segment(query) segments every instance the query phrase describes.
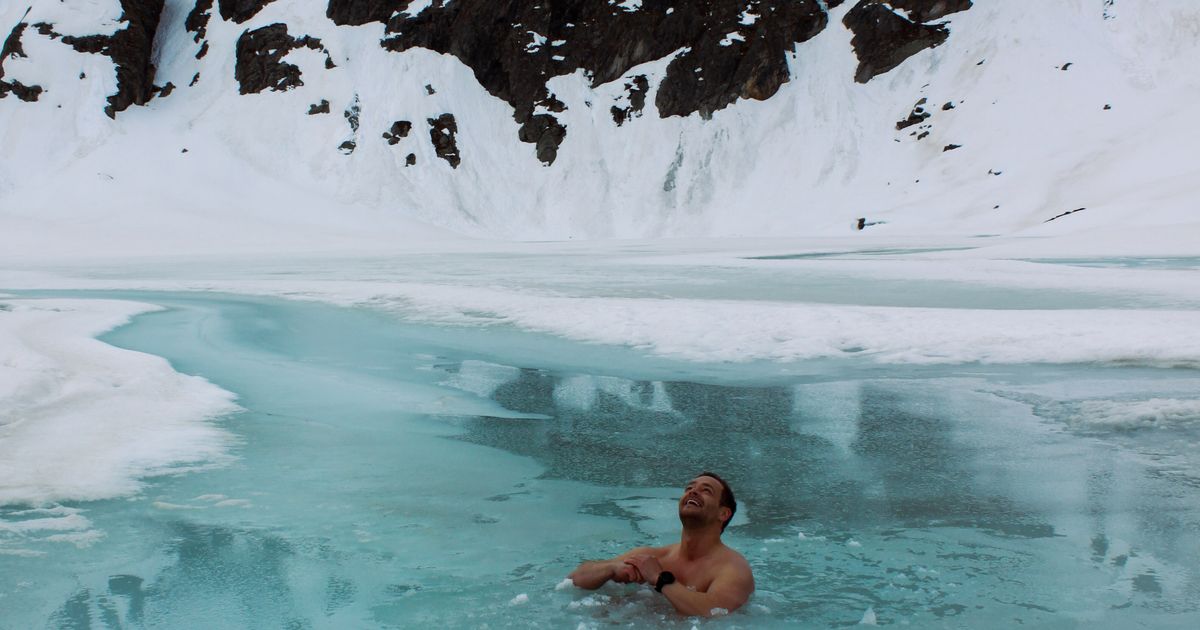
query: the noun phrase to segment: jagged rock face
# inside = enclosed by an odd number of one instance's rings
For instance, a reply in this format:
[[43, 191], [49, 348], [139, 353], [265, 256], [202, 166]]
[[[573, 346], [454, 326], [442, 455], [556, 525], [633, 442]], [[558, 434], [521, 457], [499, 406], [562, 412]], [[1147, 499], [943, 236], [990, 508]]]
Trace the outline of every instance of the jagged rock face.
[[335, 23], [341, 25], [352, 25], [356, 26], [374, 22], [386, 23], [393, 14], [405, 8], [411, 4], [410, 0], [330, 0], [326, 15]]
[[[269, 4], [274, 0], [219, 0], [219, 11], [222, 19], [240, 24], [255, 16], [265, 5]], [[197, 3], [207, 3], [211, 8], [211, 0], [201, 0]]]
[[206, 37], [206, 31], [208, 23], [211, 17], [211, 11], [214, 0], [197, 0], [196, 4], [185, 19], [185, 29], [190, 32], [194, 33], [194, 40], [197, 44]]
[[301, 70], [296, 66], [282, 60], [293, 49], [306, 48], [326, 52], [319, 39], [306, 36], [295, 38], [289, 35], [286, 24], [277, 23], [243, 33], [237, 44], [235, 76], [239, 83], [240, 94], [258, 93], [264, 90], [283, 91], [302, 85]]
[[[643, 114], [652, 90], [659, 117], [699, 115], [706, 118], [741, 99], [769, 99], [790, 79], [787, 55], [828, 26], [828, 11], [843, 4], [843, 0], [713, 0], [707, 2], [587, 0], [548, 2], [544, 0], [436, 0], [410, 16], [411, 0], [328, 0], [324, 13], [336, 25], [359, 25], [375, 22], [386, 25], [381, 47], [397, 53], [419, 47], [454, 56], [471, 69], [480, 86], [512, 106], [520, 140], [534, 145], [538, 159], [550, 166], [570, 133], [558, 117], [567, 107], [547, 86], [552, 78], [583, 71], [595, 87], [625, 77], [625, 95], [608, 110], [618, 127]], [[929, 22], [972, 7], [972, 0], [858, 0], [842, 21], [854, 34], [852, 45], [860, 63], [854, 78], [862, 83], [892, 69], [917, 52], [942, 44], [949, 32], [945, 25]], [[109, 98], [109, 116], [154, 97], [153, 40], [165, 0], [120, 0], [128, 27], [110, 36], [62, 37], [62, 41], [79, 51], [111, 56], [117, 67], [119, 91]], [[237, 41], [234, 73], [242, 95], [303, 86], [300, 68], [283, 60], [290, 51], [303, 47], [326, 52], [326, 69], [335, 67], [331, 56], [316, 38], [288, 32], [288, 24], [277, 23], [245, 31]], [[183, 23], [196, 45], [195, 58], [203, 58], [209, 50], [207, 35], [215, 6], [221, 20], [242, 24], [257, 15], [274, 0], [196, 0]], [[12, 92], [24, 100], [36, 100], [43, 88], [3, 79], [3, 59], [22, 55], [21, 38], [27, 24], [21, 23], [8, 35], [0, 63], [0, 98]], [[659, 60], [670, 60], [651, 80], [646, 74], [629, 75], [637, 65]], [[51, 24], [33, 24], [40, 34], [58, 37]], [[457, 150], [446, 150], [442, 158], [458, 160]]]
[[[541, 161], [551, 164], [567, 132], [551, 114], [535, 114], [535, 108], [554, 98], [545, 87], [548, 79], [584, 69], [596, 86], [617, 79], [637, 65], [681, 51], [670, 64], [655, 100], [660, 116], [710, 115], [741, 98], [767, 99], [789, 78], [785, 55], [796, 44], [818, 34], [827, 23], [827, 15], [816, 0], [761, 0], [751, 11], [743, 0], [717, 0], [700, 3], [684, 3], [671, 0], [645, 0], [633, 11], [607, 0], [556, 3], [531, 1], [457, 0], [442, 6], [428, 9], [413, 17], [402, 14], [389, 18], [384, 46], [398, 52], [418, 46], [457, 57], [473, 71], [478, 81], [492, 94], [512, 104], [522, 140], [536, 144]], [[330, 3], [329, 17], [348, 19], [351, 4], [361, 8], [355, 19], [365, 19], [365, 4], [375, 5], [377, 20], [400, 3], [355, 3], [342, 0]]]
[[898, 66], [911, 56], [925, 49], [941, 45], [949, 37], [949, 31], [944, 25], [922, 23], [971, 7], [971, 0], [901, 0], [890, 3], [893, 7], [908, 11], [916, 22], [900, 15], [879, 0], [862, 0], [846, 14], [843, 22], [854, 34], [852, 45], [859, 60], [855, 76], [856, 81], [863, 83]]
[[152, 60], [154, 39], [165, 0], [121, 0], [123, 14], [121, 20], [129, 25], [110, 36], [62, 37], [63, 43], [70, 45], [80, 52], [94, 53], [109, 56], [115, 65], [117, 74], [118, 92], [108, 98], [109, 105], [104, 110], [111, 117], [133, 105], [143, 105], [155, 94], [153, 81], [155, 70]]

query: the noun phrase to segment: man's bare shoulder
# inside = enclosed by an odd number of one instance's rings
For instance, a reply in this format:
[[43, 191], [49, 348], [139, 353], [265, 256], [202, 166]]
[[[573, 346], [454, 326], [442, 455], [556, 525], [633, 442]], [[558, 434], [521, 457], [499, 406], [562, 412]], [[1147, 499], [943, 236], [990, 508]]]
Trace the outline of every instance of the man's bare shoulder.
[[752, 576], [752, 572], [750, 564], [741, 553], [730, 547], [724, 545], [720, 561], [723, 570], [741, 576]]

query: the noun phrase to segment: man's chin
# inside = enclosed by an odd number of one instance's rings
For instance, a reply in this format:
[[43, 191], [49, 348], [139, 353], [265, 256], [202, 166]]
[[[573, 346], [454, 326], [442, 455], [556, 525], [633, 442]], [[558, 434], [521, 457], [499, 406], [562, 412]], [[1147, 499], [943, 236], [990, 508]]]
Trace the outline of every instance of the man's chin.
[[705, 525], [705, 520], [703, 515], [695, 513], [687, 513], [681, 510], [679, 514], [680, 521], [685, 528], [692, 527], [699, 527]]

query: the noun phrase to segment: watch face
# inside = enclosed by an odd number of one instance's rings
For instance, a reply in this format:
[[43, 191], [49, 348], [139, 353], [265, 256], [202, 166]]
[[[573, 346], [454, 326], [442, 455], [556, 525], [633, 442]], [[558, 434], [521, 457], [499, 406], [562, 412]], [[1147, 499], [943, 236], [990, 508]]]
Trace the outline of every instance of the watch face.
[[669, 571], [662, 571], [660, 574], [655, 587], [657, 591], [661, 592], [666, 585], [674, 583], [676, 580], [674, 575]]

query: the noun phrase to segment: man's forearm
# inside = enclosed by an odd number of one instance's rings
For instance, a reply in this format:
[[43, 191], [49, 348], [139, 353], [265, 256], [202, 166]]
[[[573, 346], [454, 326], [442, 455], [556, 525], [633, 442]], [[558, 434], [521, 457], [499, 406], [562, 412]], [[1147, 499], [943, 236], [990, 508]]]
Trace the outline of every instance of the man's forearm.
[[711, 616], [714, 609], [724, 609], [728, 611], [716, 598], [709, 594], [692, 590], [677, 582], [666, 586], [661, 591], [678, 612], [687, 616]]
[[614, 575], [616, 567], [612, 561], [594, 561], [582, 563], [568, 576], [573, 582], [576, 587], [591, 590], [597, 589], [611, 579]]

